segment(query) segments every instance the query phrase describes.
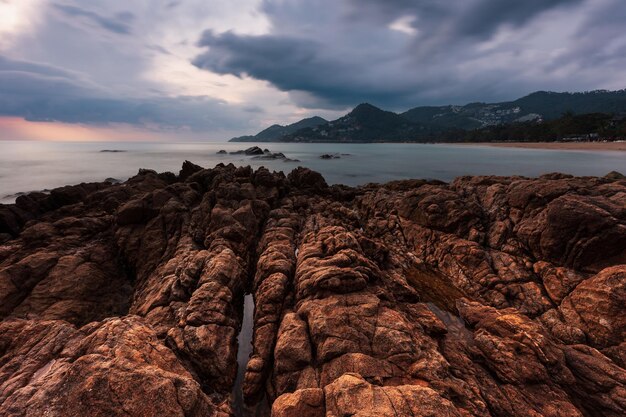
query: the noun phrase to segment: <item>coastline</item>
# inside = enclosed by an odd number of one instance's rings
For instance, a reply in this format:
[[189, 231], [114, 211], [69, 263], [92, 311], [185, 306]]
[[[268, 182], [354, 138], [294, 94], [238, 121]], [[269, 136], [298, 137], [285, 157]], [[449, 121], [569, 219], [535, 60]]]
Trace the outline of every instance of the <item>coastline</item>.
[[471, 143], [458, 143], [454, 145], [475, 146], [483, 146], [509, 148], [536, 149], [557, 150], [576, 150], [599, 151], [626, 151], [626, 142], [475, 142]]
[[266, 144], [328, 144], [351, 145], [366, 144], [364, 145], [379, 144], [406, 144], [429, 145], [477, 146], [482, 146], [506, 148], [536, 149], [557, 150], [575, 150], [608, 151], [626, 151], [626, 141], [618, 142], [422, 142], [400, 141], [378, 141], [362, 142], [358, 141], [342, 142], [307, 141], [305, 142], [278, 142], [274, 141], [252, 142], [229, 142], [224, 143], [229, 143], [252, 144], [260, 147]]

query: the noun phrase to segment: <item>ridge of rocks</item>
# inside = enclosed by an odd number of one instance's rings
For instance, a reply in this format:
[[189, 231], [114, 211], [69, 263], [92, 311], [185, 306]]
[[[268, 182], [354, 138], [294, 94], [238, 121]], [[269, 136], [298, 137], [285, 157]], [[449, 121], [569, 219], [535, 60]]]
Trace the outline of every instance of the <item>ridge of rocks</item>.
[[253, 347], [242, 387], [246, 403], [260, 414], [286, 417], [399, 415], [432, 416], [623, 416], [626, 410], [626, 180], [618, 176], [584, 177], [550, 174], [537, 178], [481, 176], [456, 178], [453, 182], [410, 180], [358, 187], [328, 186], [322, 175], [302, 167], [287, 174], [221, 164], [208, 170], [186, 160], [179, 174], [143, 170], [124, 183], [90, 183], [20, 196], [14, 204], [0, 207], [0, 416], [65, 415], [118, 416], [232, 416], [231, 393], [237, 370], [237, 335], [241, 326], [244, 293], [252, 293], [255, 301]]

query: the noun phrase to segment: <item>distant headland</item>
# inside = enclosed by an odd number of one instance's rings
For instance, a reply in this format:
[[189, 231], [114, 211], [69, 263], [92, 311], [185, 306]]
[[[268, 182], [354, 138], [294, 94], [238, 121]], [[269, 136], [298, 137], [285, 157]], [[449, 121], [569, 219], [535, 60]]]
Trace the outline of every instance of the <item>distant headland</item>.
[[402, 113], [386, 111], [367, 103], [359, 104], [348, 114], [336, 120], [328, 121], [320, 117], [311, 117], [286, 126], [273, 125], [257, 134], [232, 138], [230, 142], [323, 142], [327, 143], [428, 142], [459, 143], [486, 142], [591, 142], [624, 140], [626, 136], [626, 90], [613, 91], [598, 90], [589, 92], [571, 93], [560, 93], [540, 91], [510, 102], [492, 103], [472, 103], [462, 106], [455, 105], [416, 107]]

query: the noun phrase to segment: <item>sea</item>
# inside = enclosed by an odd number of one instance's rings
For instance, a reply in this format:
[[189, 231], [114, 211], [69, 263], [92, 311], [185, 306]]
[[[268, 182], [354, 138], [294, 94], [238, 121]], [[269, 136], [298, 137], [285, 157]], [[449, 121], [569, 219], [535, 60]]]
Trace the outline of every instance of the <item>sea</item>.
[[[207, 143], [85, 142], [0, 141], [0, 203], [11, 203], [24, 192], [44, 191], [57, 187], [85, 182], [100, 181], [111, 178], [123, 181], [136, 174], [139, 168], [153, 169], [160, 172], [169, 171], [177, 173], [185, 159], [209, 169], [220, 163], [259, 167], [264, 166], [273, 171], [282, 171], [286, 174], [298, 166], [308, 167], [321, 173], [329, 184], [339, 183], [353, 186], [408, 178], [438, 179], [446, 182], [463, 175], [519, 175], [533, 177], [552, 172], [559, 172], [580, 176], [602, 176], [613, 170], [626, 174], [626, 151], [587, 151], [505, 148], [475, 145], [431, 144], [340, 144], [296, 143]], [[294, 161], [272, 160], [258, 160], [250, 156], [216, 153], [221, 150], [232, 152], [256, 145], [272, 152], [281, 152]], [[319, 158], [324, 154], [333, 155], [332, 159]]]

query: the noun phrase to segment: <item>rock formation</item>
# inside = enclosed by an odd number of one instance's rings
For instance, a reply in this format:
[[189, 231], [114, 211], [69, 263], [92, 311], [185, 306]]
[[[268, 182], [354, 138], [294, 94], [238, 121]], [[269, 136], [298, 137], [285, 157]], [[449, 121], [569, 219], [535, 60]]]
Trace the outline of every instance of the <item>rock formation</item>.
[[462, 177], [450, 182], [411, 180], [359, 187], [328, 186], [321, 175], [301, 167], [286, 175], [231, 165], [205, 169], [186, 161], [179, 175], [144, 170], [124, 183], [87, 183], [19, 197], [15, 204], [0, 207], [0, 416], [232, 416], [231, 397], [237, 369], [237, 336], [242, 323], [244, 294], [252, 293], [255, 301], [253, 347], [241, 388], [250, 414], [279, 416], [624, 416], [626, 410], [626, 180], [618, 177], [572, 177], [554, 173], [534, 179], [519, 177]]

